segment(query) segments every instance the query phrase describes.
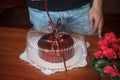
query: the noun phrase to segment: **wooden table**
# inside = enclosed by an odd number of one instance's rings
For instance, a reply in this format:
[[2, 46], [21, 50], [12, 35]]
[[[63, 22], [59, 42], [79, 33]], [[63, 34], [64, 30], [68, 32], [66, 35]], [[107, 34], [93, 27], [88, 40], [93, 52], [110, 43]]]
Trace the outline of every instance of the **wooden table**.
[[1, 27], [0, 27], [0, 80], [103, 80], [100, 76], [98, 72], [97, 71], [92, 69], [90, 59], [91, 61], [91, 59], [93, 52], [97, 50], [97, 43], [99, 39], [96, 37], [90, 36], [86, 36], [86, 40], [92, 45], [88, 48], [88, 55], [87, 59], [88, 61], [88, 65], [86, 67], [73, 69], [68, 71], [60, 72], [49, 76], [44, 74], [39, 70], [35, 68], [29, 64], [19, 59], [19, 55], [23, 52], [26, 46], [26, 37], [28, 30], [28, 29], [9, 28]]
[[25, 0], [0, 0], [0, 8], [5, 8], [3, 9], [8, 8], [12, 8], [17, 7], [24, 4], [25, 2]]

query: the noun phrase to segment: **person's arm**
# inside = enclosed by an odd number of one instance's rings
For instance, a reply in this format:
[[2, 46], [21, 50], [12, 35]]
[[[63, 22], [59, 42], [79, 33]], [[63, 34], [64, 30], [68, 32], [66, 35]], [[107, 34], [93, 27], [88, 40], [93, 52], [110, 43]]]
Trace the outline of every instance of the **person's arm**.
[[89, 12], [89, 18], [90, 26], [92, 27], [93, 25], [94, 29], [92, 33], [94, 35], [97, 30], [98, 30], [98, 37], [101, 38], [102, 36], [101, 37], [103, 24], [103, 19], [102, 6], [102, 0], [93, 0], [92, 6]]

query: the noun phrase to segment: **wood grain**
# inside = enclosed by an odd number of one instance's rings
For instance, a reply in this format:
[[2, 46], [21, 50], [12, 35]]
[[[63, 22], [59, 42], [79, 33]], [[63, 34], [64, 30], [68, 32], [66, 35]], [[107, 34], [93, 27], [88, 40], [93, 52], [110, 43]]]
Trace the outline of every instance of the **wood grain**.
[[23, 52], [26, 46], [26, 38], [28, 30], [26, 29], [10, 28], [0, 27], [0, 80], [102, 80], [102, 79], [97, 71], [93, 70], [91, 66], [91, 62], [90, 62], [93, 52], [97, 50], [97, 43], [99, 39], [97, 37], [91, 36], [86, 36], [86, 40], [92, 45], [88, 48], [88, 58], [87, 56], [88, 65], [86, 67], [80, 68], [76, 68], [68, 71], [60, 72], [54, 74], [49, 76], [44, 74], [39, 70], [27, 63], [19, 59], [19, 55]]

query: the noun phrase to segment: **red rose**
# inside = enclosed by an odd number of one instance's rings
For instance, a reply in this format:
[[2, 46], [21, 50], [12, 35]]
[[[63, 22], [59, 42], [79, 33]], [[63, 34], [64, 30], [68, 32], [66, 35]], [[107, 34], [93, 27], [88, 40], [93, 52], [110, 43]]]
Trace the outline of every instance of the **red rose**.
[[109, 59], [116, 59], [117, 57], [115, 51], [111, 48], [106, 48], [103, 52], [104, 55]]
[[103, 58], [105, 56], [101, 53], [103, 52], [99, 50], [100, 51], [95, 52], [94, 55], [95, 58]]
[[115, 34], [112, 32], [108, 33], [105, 33], [104, 38], [105, 36], [106, 41], [107, 39], [109, 43], [112, 43], [117, 41]]
[[101, 50], [105, 50], [108, 46], [106, 45], [108, 44], [107, 39], [106, 41], [105, 39], [100, 41], [99, 40], [98, 45]]
[[103, 69], [104, 73], [105, 73], [111, 76], [112, 77], [119, 76], [118, 70], [116, 66], [114, 65], [112, 66], [105, 66]]

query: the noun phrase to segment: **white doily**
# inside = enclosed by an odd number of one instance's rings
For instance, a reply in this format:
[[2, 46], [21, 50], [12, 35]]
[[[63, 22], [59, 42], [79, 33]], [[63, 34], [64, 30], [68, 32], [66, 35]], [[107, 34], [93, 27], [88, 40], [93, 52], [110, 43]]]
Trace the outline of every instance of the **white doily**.
[[[36, 34], [28, 35], [27, 42], [27, 46], [24, 52], [20, 55], [20, 59], [21, 59], [29, 63], [33, 66], [39, 69], [44, 73], [48, 75], [51, 74], [55, 73], [56, 72], [63, 71], [65, 70], [63, 61], [62, 63], [53, 63], [45, 61], [39, 57], [38, 53], [40, 53], [39, 50], [38, 46], [37, 45], [39, 38], [40, 40], [41, 35], [38, 33], [34, 33]], [[87, 58], [87, 49], [86, 49], [89, 45], [88, 41], [87, 43], [87, 47], [85, 41], [77, 39], [73, 37], [75, 42], [78, 42], [75, 44], [78, 46], [74, 48], [74, 56], [70, 59], [66, 61], [66, 65], [68, 70], [72, 69], [73, 68], [79, 67], [83, 67], [87, 65], [86, 56]]]

